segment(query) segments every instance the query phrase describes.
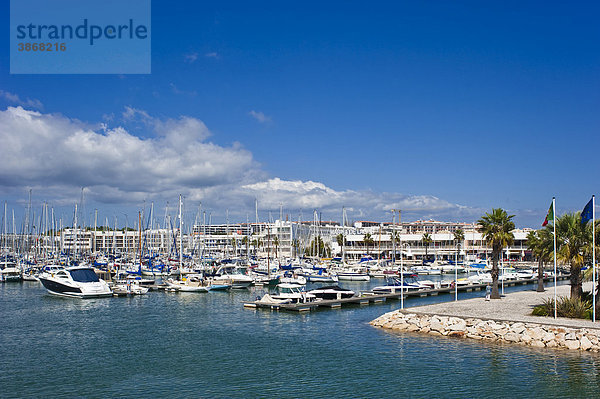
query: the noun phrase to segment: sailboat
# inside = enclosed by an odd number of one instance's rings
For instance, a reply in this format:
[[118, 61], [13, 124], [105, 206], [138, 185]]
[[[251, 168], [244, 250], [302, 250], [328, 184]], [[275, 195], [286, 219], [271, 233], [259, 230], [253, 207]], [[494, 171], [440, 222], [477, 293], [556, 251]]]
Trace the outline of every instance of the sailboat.
[[[205, 285], [204, 281], [201, 276], [195, 275], [190, 275], [184, 276], [179, 274], [177, 275], [181, 278], [177, 280], [171, 279], [165, 281], [168, 286], [176, 291], [185, 292], [209, 292], [210, 287]], [[179, 270], [183, 270], [183, 237], [182, 202], [182, 197], [180, 194], [179, 199], [179, 218], [180, 222], [179, 241]]]

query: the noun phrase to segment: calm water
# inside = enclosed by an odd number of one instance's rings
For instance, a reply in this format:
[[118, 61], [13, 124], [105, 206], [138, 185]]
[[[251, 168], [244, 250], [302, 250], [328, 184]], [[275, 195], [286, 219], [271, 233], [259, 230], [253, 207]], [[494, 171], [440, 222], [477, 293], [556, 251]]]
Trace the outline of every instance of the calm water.
[[[600, 355], [550, 350], [383, 331], [369, 326], [369, 321], [386, 312], [399, 308], [399, 302], [394, 301], [381, 305], [318, 311], [302, 314], [243, 309], [241, 301], [253, 299], [258, 294], [254, 290], [184, 294], [153, 292], [141, 297], [81, 300], [52, 297], [38, 283], [0, 284], [0, 397], [192, 397], [289, 398], [374, 397], [457, 398], [520, 397], [527, 398], [598, 397], [600, 386]], [[407, 300], [407, 306], [452, 299], [446, 296]], [[365, 283], [343, 284], [353, 289], [366, 289]], [[481, 296], [480, 292], [464, 295]]]

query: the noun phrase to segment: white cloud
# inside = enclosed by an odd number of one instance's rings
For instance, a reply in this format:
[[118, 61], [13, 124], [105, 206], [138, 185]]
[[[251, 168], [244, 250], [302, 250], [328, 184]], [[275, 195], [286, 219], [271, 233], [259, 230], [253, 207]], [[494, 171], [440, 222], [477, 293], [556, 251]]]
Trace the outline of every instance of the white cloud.
[[209, 52], [205, 54], [205, 57], [209, 58], [218, 59], [220, 58], [220, 55], [216, 52]]
[[247, 114], [249, 115], [259, 122], [262, 123], [266, 123], [271, 122], [271, 117], [270, 117], [266, 115], [262, 112], [259, 112], [252, 110]]
[[174, 94], [181, 95], [186, 95], [193, 96], [197, 95], [197, 92], [193, 90], [194, 91], [189, 91], [181, 90], [173, 83], [169, 83], [171, 90]]
[[19, 105], [30, 108], [38, 109], [43, 109], [43, 105], [40, 100], [27, 98], [26, 100], [22, 100], [18, 95], [6, 91], [0, 90], [0, 97], [4, 99], [13, 104]]
[[144, 112], [133, 108], [126, 109], [124, 117], [142, 116], [153, 128], [157, 134], [156, 138], [144, 139], [134, 136], [122, 127], [93, 129], [77, 121], [59, 115], [45, 114], [16, 107], [10, 107], [5, 111], [0, 111], [0, 156], [3, 161], [0, 167], [0, 186], [12, 187], [16, 186], [43, 187], [60, 196], [72, 196], [78, 187], [87, 187], [92, 198], [108, 202], [115, 201], [133, 203], [145, 197], [163, 198], [176, 195], [183, 190], [187, 194], [199, 189], [230, 184], [245, 184], [254, 175], [258, 168], [250, 153], [237, 144], [230, 147], [223, 147], [207, 141], [210, 133], [204, 124], [195, 118], [183, 117], [179, 119], [157, 120]]
[[356, 216], [374, 217], [379, 218], [386, 215], [391, 218], [390, 209], [401, 209], [406, 212], [423, 217], [433, 217], [443, 215], [449, 217], [461, 217], [477, 215], [480, 210], [451, 203], [433, 196], [424, 195], [414, 196], [395, 193], [380, 193], [368, 191], [345, 190], [341, 191], [335, 190], [320, 182], [308, 181], [291, 181], [272, 178], [264, 181], [248, 184], [243, 186], [235, 193], [239, 196], [247, 196], [251, 198], [256, 198], [263, 209], [277, 210], [282, 203], [286, 209], [303, 210], [318, 209], [335, 213], [341, 212], [341, 208], [345, 207]]
[[190, 63], [194, 63], [198, 58], [199, 54], [196, 52], [190, 52], [192, 53], [184, 54], [184, 58], [186, 62]]
[[454, 204], [432, 196], [414, 196], [395, 193], [349, 190], [337, 190], [317, 181], [286, 180], [267, 176], [250, 152], [237, 143], [226, 147], [210, 142], [211, 132], [201, 120], [184, 115], [176, 119], [158, 119], [142, 110], [131, 107], [125, 109], [122, 116], [126, 121], [141, 121], [150, 134], [146, 139], [132, 134], [123, 127], [111, 127], [102, 122], [92, 126], [61, 115], [47, 114], [18, 107], [9, 107], [4, 111], [0, 111], [0, 191], [11, 195], [30, 187], [43, 198], [55, 204], [71, 204], [79, 199], [82, 187], [86, 187], [86, 200], [104, 204], [127, 205], [140, 204], [143, 200], [174, 201], [180, 193], [193, 203], [202, 202], [204, 207], [220, 211], [228, 208], [232, 216], [242, 216], [254, 207], [254, 200], [258, 199], [260, 210], [277, 210], [282, 203], [287, 212], [320, 210], [334, 216], [339, 215], [344, 205], [353, 218], [372, 218], [376, 220], [391, 218], [390, 209], [401, 209], [414, 217], [471, 218], [481, 215], [480, 210]]

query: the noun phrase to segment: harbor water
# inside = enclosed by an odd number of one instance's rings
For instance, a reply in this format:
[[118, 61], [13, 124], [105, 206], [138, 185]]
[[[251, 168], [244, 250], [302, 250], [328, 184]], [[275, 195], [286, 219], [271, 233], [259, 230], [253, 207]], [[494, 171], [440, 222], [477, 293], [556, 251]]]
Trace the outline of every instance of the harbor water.
[[[50, 296], [38, 282], [0, 283], [0, 397], [181, 397], [300, 398], [374, 397], [455, 398], [530, 398], [597, 397], [600, 386], [600, 355], [422, 335], [390, 332], [372, 327], [367, 323], [382, 314], [400, 307], [398, 300], [376, 305], [299, 313], [244, 309], [241, 302], [255, 299], [263, 290], [256, 288], [228, 292], [188, 293], [151, 292], [139, 297], [80, 300]], [[406, 307], [454, 299], [450, 294], [436, 297], [407, 299]], [[363, 290], [383, 280], [374, 280], [370, 283], [344, 283], [345, 288]], [[485, 292], [461, 293], [460, 298], [483, 296]], [[531, 285], [505, 289], [534, 289]]]

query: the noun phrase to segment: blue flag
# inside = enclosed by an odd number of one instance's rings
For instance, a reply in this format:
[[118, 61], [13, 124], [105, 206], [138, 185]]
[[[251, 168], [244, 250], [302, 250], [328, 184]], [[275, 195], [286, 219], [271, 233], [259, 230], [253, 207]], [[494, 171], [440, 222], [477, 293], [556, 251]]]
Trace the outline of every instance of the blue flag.
[[590, 199], [590, 200], [586, 205], [583, 210], [581, 214], [581, 224], [585, 226], [587, 222], [593, 218], [593, 199]]

